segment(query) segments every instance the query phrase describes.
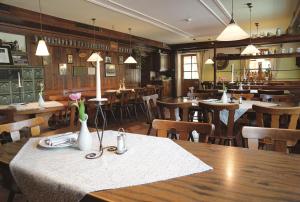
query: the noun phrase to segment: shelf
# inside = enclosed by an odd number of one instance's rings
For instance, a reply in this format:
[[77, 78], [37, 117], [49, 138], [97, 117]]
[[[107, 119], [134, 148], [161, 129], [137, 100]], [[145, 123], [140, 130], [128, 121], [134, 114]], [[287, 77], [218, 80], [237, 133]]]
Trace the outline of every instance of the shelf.
[[300, 57], [300, 53], [287, 53], [283, 54], [276, 54], [260, 55], [250, 56], [252, 55], [242, 56], [239, 54], [231, 54], [219, 56], [214, 59], [217, 60], [234, 60], [251, 59], [268, 58], [279, 58], [296, 57]]

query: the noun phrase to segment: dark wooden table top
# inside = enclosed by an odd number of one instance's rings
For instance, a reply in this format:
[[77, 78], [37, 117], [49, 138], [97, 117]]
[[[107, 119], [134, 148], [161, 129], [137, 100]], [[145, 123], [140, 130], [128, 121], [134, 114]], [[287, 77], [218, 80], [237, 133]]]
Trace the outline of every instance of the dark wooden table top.
[[[213, 167], [213, 170], [206, 172], [159, 182], [125, 188], [94, 192], [87, 195], [82, 201], [300, 201], [300, 156], [294, 155], [290, 155], [268, 151], [257, 151], [240, 148], [200, 143], [193, 143], [185, 141], [177, 141], [177, 143], [209, 165]], [[26, 141], [27, 140], [0, 146], [0, 166], [8, 168], [10, 162]]]

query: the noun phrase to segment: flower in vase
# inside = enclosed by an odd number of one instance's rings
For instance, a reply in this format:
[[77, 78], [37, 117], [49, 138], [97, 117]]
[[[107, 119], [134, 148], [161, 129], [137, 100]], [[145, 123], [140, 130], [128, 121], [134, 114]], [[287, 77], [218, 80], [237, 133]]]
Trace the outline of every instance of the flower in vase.
[[81, 93], [72, 93], [74, 94], [70, 94], [69, 97], [72, 101], [74, 101], [76, 102], [71, 105], [75, 105], [78, 109], [79, 113], [79, 118], [81, 121], [85, 121], [87, 119], [87, 115], [85, 113], [85, 109], [84, 100], [81, 100]]
[[42, 83], [40, 83], [40, 90], [39, 94], [42, 96], [44, 89], [44, 84]]

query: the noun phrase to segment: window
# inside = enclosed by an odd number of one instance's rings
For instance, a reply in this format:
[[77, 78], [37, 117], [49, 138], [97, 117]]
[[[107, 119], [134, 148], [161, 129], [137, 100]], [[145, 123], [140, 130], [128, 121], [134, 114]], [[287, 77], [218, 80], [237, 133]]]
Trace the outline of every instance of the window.
[[196, 55], [185, 55], [187, 56], [183, 56], [183, 75], [184, 79], [199, 79], [197, 64], [197, 62]]

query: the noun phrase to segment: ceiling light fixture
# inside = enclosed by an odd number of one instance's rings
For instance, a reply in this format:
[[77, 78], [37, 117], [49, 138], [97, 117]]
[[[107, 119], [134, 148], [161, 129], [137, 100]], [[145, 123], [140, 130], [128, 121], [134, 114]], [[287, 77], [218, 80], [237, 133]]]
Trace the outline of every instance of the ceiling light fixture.
[[218, 41], [228, 41], [241, 40], [249, 37], [249, 35], [235, 23], [233, 16], [233, 0], [232, 1], [232, 7], [231, 20], [229, 24], [227, 26], [216, 39]]
[[248, 6], [250, 13], [250, 35], [249, 40], [250, 38], [250, 44], [242, 51], [241, 55], [255, 55], [260, 53], [260, 52], [251, 42], [251, 37], [252, 39], [251, 35], [252, 21], [252, 17], [251, 13], [253, 5], [252, 7], [252, 3], [247, 3], [246, 5]]
[[131, 46], [131, 28], [128, 28], [130, 37], [130, 56], [123, 62], [126, 64], [136, 64], [137, 62], [131, 55], [132, 51]]
[[[103, 61], [103, 60], [99, 53], [95, 51], [93, 51], [89, 58], [88, 57], [87, 62], [92, 62]], [[93, 27], [93, 48], [94, 48], [96, 43], [95, 40], [95, 20], [97, 19], [93, 18], [92, 17]]]
[[[45, 41], [40, 37], [38, 43], [38, 44], [35, 55], [38, 56], [49, 56], [49, 52], [46, 45]], [[40, 0], [39, 0], [39, 4], [40, 18], [40, 30], [42, 36], [42, 12]]]
[[214, 64], [214, 62], [210, 57], [210, 51], [208, 49], [209, 54], [209, 58], [205, 61], [205, 64]]

